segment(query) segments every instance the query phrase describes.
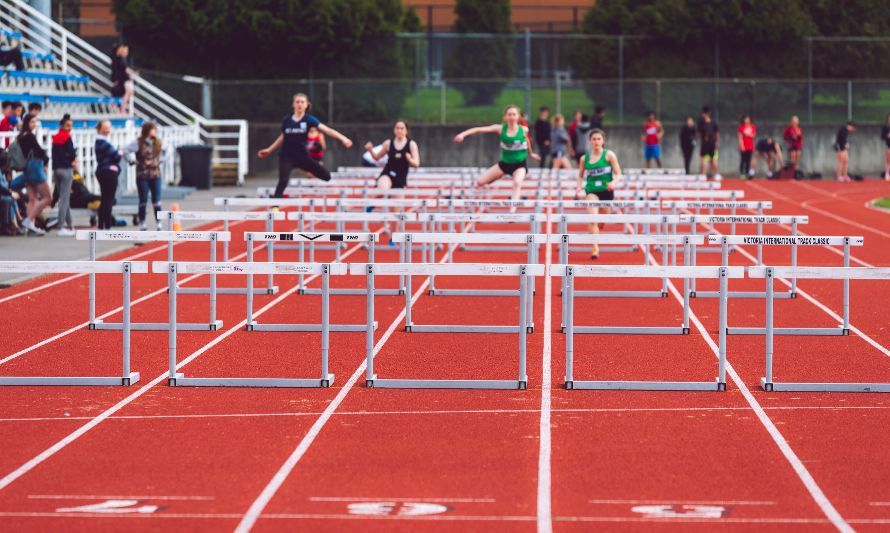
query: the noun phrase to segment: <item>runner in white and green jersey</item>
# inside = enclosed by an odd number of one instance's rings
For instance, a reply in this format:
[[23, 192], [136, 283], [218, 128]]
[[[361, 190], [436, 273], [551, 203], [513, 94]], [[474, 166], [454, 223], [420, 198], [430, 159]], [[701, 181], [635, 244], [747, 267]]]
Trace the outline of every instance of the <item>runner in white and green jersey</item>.
[[[580, 197], [583, 191], [585, 199], [592, 201], [614, 201], [614, 189], [621, 176], [620, 166], [616, 155], [612, 151], [605, 148], [605, 133], [599, 129], [594, 129], [589, 133], [590, 151], [579, 159], [579, 171], [576, 195]], [[592, 214], [605, 214], [611, 211], [609, 207], [589, 207], [588, 212]], [[599, 255], [599, 246], [595, 243], [592, 247], [591, 258], [596, 260]], [[594, 223], [590, 227], [591, 233], [598, 234], [603, 225]]]
[[[514, 182], [512, 199], [517, 202], [520, 198], [521, 186], [528, 172], [527, 163], [527, 157], [540, 161], [540, 156], [532, 151], [528, 127], [520, 123], [520, 109], [514, 105], [510, 105], [505, 110], [502, 124], [471, 128], [455, 136], [455, 142], [460, 143], [469, 136], [481, 133], [492, 133], [499, 134], [500, 139], [501, 155], [499, 162], [486, 170], [476, 183], [477, 187], [487, 185], [505, 176], [511, 176]], [[515, 212], [515, 207], [510, 210]]]

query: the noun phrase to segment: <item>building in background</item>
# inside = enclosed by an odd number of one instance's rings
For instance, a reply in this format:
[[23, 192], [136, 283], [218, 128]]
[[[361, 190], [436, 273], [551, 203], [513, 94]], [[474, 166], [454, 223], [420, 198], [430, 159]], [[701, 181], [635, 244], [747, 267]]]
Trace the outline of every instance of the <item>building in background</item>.
[[[542, 32], [569, 32], [578, 26], [582, 20], [585, 12], [594, 4], [590, 1], [576, 0], [548, 0], [540, 2], [535, 2], [527, 0], [513, 0], [511, 4], [513, 24], [520, 30], [527, 28], [533, 31]], [[425, 27], [431, 32], [447, 32], [451, 30], [455, 20], [454, 10], [455, 0], [402, 0], [405, 5], [413, 7]]]

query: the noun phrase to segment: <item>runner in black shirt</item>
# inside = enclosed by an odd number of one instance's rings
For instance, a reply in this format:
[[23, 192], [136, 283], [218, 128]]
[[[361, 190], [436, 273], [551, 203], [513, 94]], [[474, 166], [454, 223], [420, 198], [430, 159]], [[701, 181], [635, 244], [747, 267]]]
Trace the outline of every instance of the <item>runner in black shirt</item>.
[[837, 181], [842, 182], [850, 182], [851, 180], [848, 174], [849, 160], [849, 145], [848, 136], [850, 132], [856, 131], [856, 126], [853, 121], [849, 121], [846, 125], [841, 127], [838, 131], [834, 148], [837, 154]]
[[709, 177], [714, 177], [719, 176], [718, 158], [719, 154], [719, 128], [716, 122], [712, 119], [709, 106], [703, 107], [701, 117], [698, 123], [698, 131], [701, 142], [700, 152], [701, 160], [701, 173]]
[[539, 109], [539, 117], [534, 126], [535, 143], [539, 146], [539, 151], [541, 155], [541, 160], [539, 164], [540, 168], [545, 168], [547, 157], [549, 153], [551, 132], [551, 127], [549, 119], [549, 108], [545, 106]]
[[696, 143], [697, 132], [694, 121], [692, 117], [687, 117], [684, 125], [680, 131], [680, 145], [683, 153], [685, 173], [688, 175], [690, 172], [690, 165]]

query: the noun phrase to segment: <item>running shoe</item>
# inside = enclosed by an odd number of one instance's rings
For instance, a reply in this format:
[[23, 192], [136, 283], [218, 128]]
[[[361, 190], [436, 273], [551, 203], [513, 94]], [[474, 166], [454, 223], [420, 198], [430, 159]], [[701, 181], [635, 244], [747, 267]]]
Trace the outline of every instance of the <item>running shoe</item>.
[[161, 222], [157, 222], [157, 231], [163, 231], [163, 226]]
[[146, 231], [147, 229], [147, 227], [145, 223], [143, 222], [144, 223], [140, 223], [139, 227], [139, 231]]
[[57, 235], [60, 236], [72, 236], [76, 235], [76, 233], [74, 229], [68, 228], [64, 228], [64, 227], [59, 230], [58, 229]]
[[22, 227], [29, 231], [29, 234], [32, 233], [39, 235], [44, 235], [45, 231], [37, 227], [31, 219], [25, 218], [22, 222]]
[[592, 247], [591, 255], [591, 259], [594, 260], [598, 259], [599, 255], [599, 248], [598, 244], [594, 244]]

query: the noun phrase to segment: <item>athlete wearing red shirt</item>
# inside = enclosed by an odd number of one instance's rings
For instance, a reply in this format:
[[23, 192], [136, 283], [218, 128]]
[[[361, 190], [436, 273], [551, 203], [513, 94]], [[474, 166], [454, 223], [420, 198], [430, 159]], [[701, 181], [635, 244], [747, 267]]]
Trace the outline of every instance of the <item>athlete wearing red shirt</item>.
[[641, 137], [645, 144], [644, 156], [646, 161], [646, 167], [650, 168], [650, 162], [654, 159], [658, 167], [662, 167], [661, 158], [661, 151], [660, 140], [664, 134], [664, 130], [661, 122], [656, 119], [655, 113], [650, 111], [646, 116], [646, 121], [643, 125], [643, 133]]
[[754, 173], [751, 164], [754, 147], [754, 142], [757, 132], [756, 127], [753, 123], [750, 116], [745, 115], [738, 129], [738, 143], [740, 154], [740, 164], [739, 173], [741, 178], [752, 178]]
[[799, 120], [797, 116], [792, 116], [790, 123], [786, 128], [783, 135], [789, 155], [789, 159], [796, 173], [797, 172], [802, 149], [803, 140], [802, 135], [802, 130], [799, 125]]

